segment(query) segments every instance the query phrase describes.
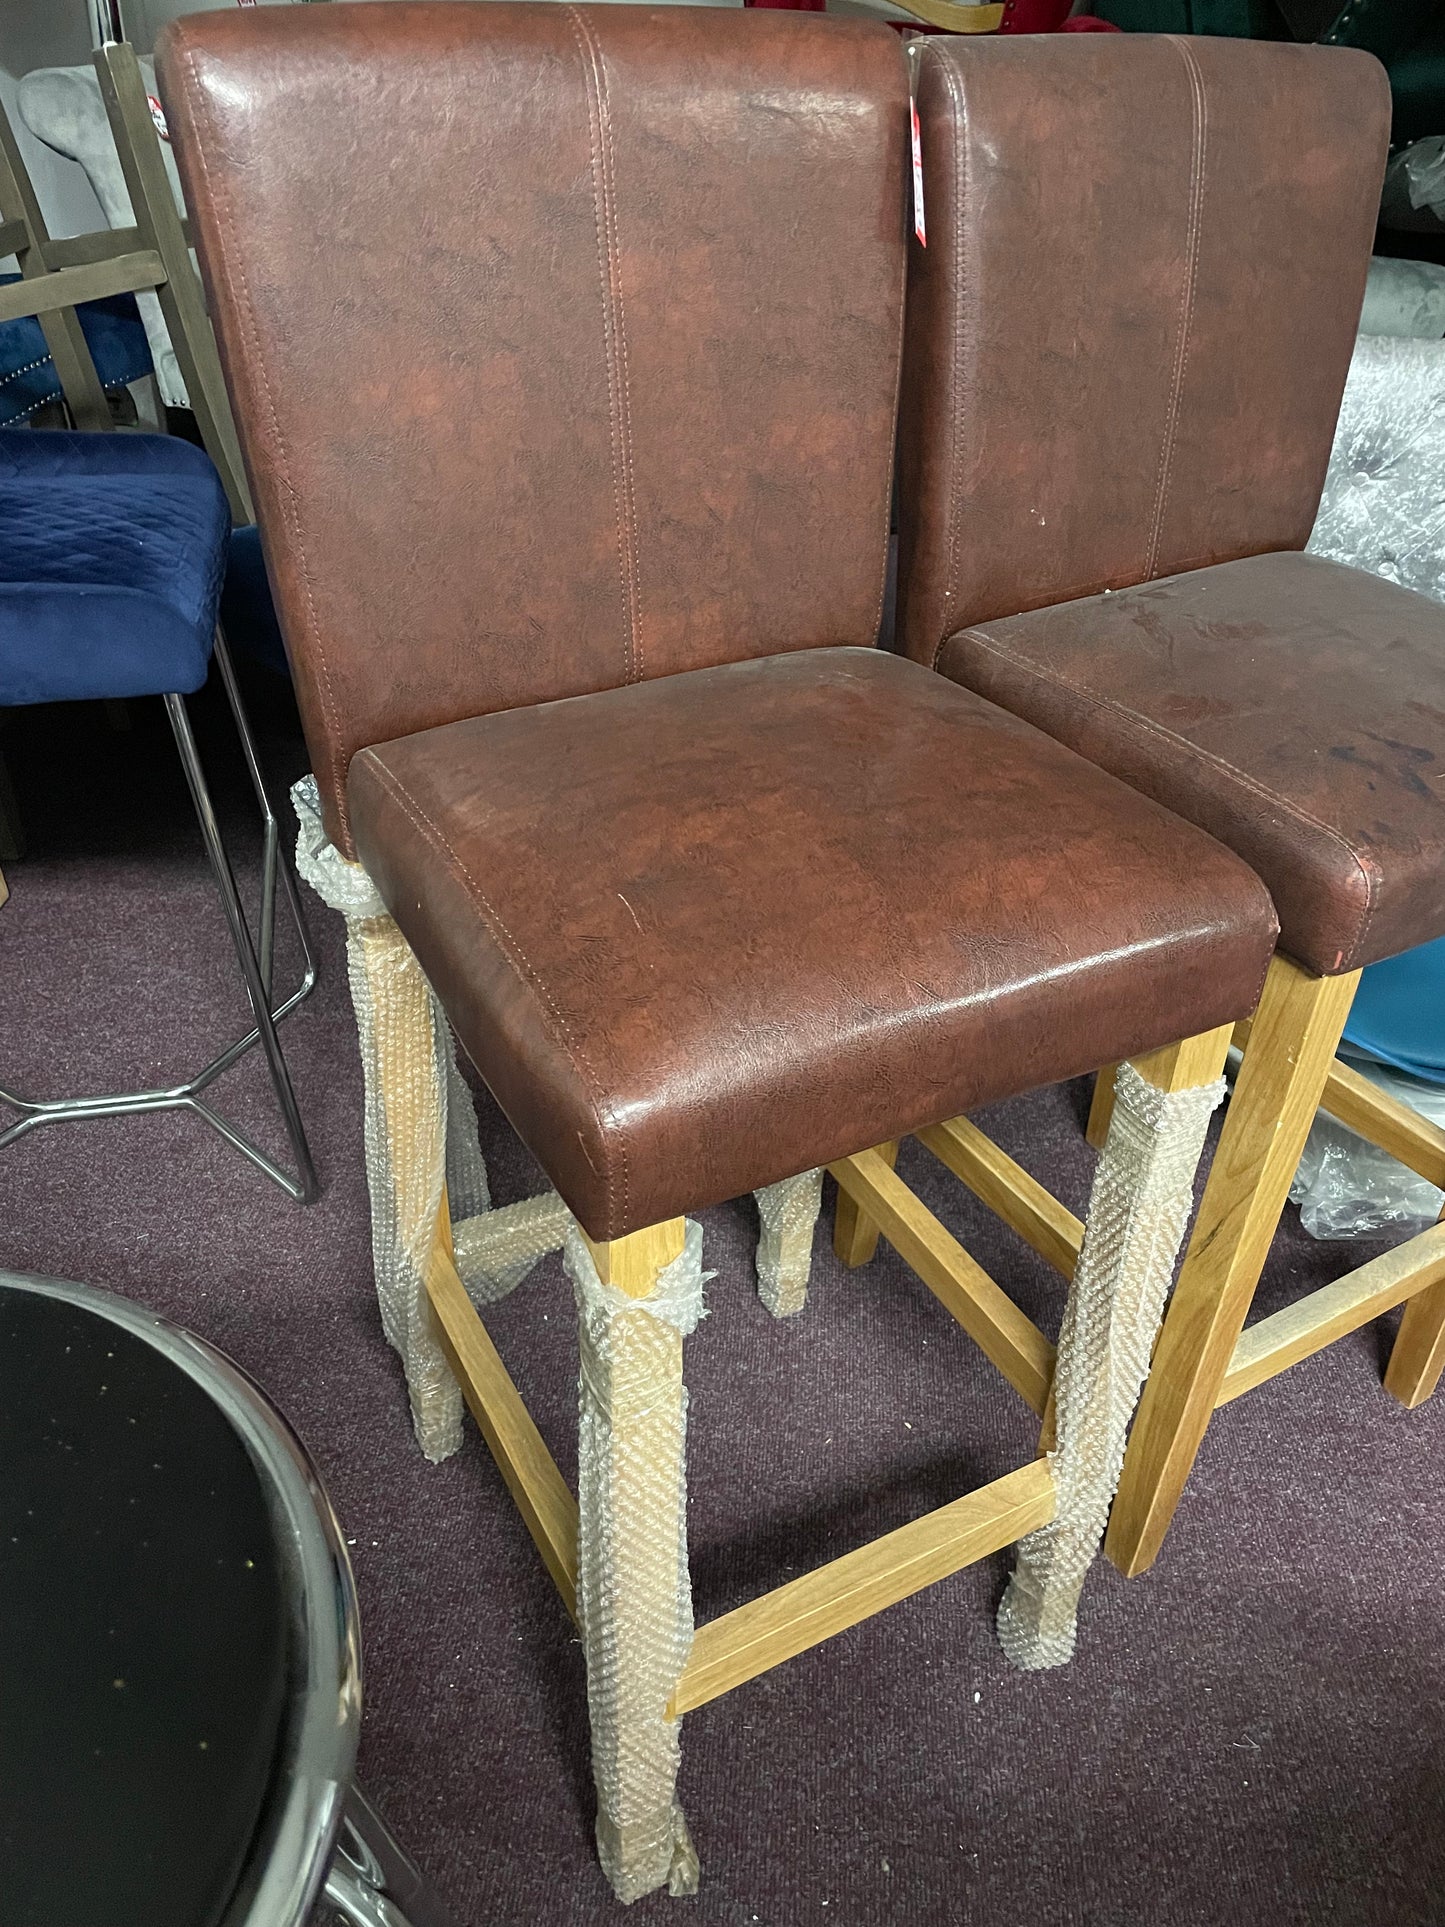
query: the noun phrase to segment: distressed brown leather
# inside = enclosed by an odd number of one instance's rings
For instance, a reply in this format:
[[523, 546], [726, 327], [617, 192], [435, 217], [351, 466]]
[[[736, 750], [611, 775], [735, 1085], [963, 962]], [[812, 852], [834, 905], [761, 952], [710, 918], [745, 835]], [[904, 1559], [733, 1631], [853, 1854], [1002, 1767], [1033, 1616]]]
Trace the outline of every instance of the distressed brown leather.
[[1342, 49], [1205, 38], [1100, 35], [928, 40], [918, 76], [928, 247], [912, 246], [900, 451], [900, 648], [928, 662], [942, 639], [967, 625], [1257, 553], [1304, 547], [1317, 507], [1363, 294], [1391, 113], [1385, 73], [1370, 56]]
[[1239, 858], [1034, 730], [916, 664], [867, 648], [780, 655], [460, 722], [363, 751], [352, 761], [348, 792], [359, 851], [490, 1089], [592, 1236], [617, 1237], [1015, 1092], [1235, 1019], [1253, 1009], [1275, 934], [1266, 891]]
[[1284, 553], [1257, 557], [970, 628], [944, 644], [938, 663], [945, 674], [997, 701], [1225, 842], [1249, 862], [1268, 886], [1280, 916], [1282, 947], [1321, 975], [1342, 973], [1445, 934], [1445, 609], [1421, 596], [1315, 556]]
[[883, 584], [902, 310], [906, 78], [897, 38], [878, 23], [663, 7], [392, 4], [251, 10], [183, 19], [161, 37], [158, 68], [330, 835], [351, 854], [344, 776], [355, 749], [446, 721], [733, 659], [876, 638]]

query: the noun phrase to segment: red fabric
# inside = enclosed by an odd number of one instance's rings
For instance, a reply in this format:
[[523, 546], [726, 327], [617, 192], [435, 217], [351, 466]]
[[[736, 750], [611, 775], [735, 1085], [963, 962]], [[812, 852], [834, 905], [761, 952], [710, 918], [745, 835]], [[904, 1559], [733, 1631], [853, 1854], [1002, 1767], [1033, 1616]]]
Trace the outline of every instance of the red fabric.
[[1006, 34], [1045, 33], [1055, 31], [1078, 32], [1118, 32], [1119, 28], [1094, 16], [1084, 15], [1073, 18], [1067, 18], [1073, 0], [1005, 0], [1004, 17], [997, 31]]
[[1061, 26], [1069, 12], [1073, 0], [1005, 0], [1004, 16], [997, 31], [1003, 34], [1029, 34], [1054, 32]]

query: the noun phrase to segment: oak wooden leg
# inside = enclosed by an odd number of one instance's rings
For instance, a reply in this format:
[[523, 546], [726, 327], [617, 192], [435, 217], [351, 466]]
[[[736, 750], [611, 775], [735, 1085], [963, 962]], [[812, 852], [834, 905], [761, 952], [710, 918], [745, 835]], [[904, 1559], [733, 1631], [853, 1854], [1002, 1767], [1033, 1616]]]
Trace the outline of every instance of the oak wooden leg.
[[1086, 1140], [1095, 1149], [1102, 1150], [1107, 1137], [1114, 1106], [1114, 1081], [1118, 1065], [1111, 1064], [1103, 1067], [1097, 1072], [1086, 1129]]
[[1194, 1461], [1238, 1340], [1329, 1071], [1358, 980], [1358, 972], [1321, 980], [1278, 954], [1269, 970], [1186, 1257], [1165, 1319], [1132, 1430], [1106, 1540], [1107, 1556], [1127, 1576], [1145, 1570], [1156, 1557]]
[[[869, 1262], [875, 1255], [880, 1235], [880, 1227], [840, 1185], [837, 1196], [833, 1235], [834, 1252], [846, 1267], [855, 1268]], [[899, 1148], [897, 1140], [875, 1147], [891, 1169], [896, 1164]]]
[[675, 1797], [680, 1723], [668, 1710], [693, 1642], [685, 1534], [683, 1328], [658, 1298], [659, 1275], [684, 1252], [686, 1221], [674, 1220], [608, 1244], [588, 1243], [597, 1278], [578, 1280], [580, 1352], [579, 1511], [579, 1613], [587, 1662], [600, 1860], [618, 1896], [627, 1902], [666, 1884], [675, 1895], [696, 1890], [697, 1859]]
[[1445, 1366], [1445, 1280], [1427, 1288], [1408, 1301], [1392, 1350], [1384, 1381], [1386, 1389], [1410, 1410], [1427, 1400], [1436, 1389]]

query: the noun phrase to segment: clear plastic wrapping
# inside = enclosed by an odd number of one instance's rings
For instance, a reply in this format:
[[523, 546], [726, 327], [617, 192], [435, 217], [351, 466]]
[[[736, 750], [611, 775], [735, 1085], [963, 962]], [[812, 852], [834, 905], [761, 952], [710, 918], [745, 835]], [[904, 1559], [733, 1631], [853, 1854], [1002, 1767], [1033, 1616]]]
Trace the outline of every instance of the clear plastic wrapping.
[[1098, 1549], [1120, 1475], [1128, 1427], [1145, 1378], [1192, 1204], [1193, 1183], [1210, 1116], [1224, 1095], [1224, 1081], [1171, 1093], [1160, 1091], [1126, 1062], [1117, 1069], [1115, 1109], [1092, 1189], [1083, 1247], [1068, 1298], [1059, 1341], [1054, 1388], [1058, 1444], [1049, 1457], [1058, 1499], [1054, 1519], [1019, 1542], [1016, 1566], [998, 1611], [998, 1633], [1005, 1652], [1021, 1669], [1038, 1670], [1067, 1663], [1074, 1651], [1078, 1605], [1084, 1580]]
[[580, 1230], [569, 1231], [563, 1259], [576, 1293], [579, 1337], [579, 1616], [587, 1667], [600, 1860], [619, 1898], [629, 1902], [665, 1884], [674, 1895], [696, 1892], [699, 1865], [675, 1791], [680, 1755], [679, 1720], [666, 1712], [692, 1647], [693, 1625], [687, 1551], [685, 1465], [687, 1400], [682, 1371], [682, 1342], [703, 1315], [702, 1227], [689, 1220], [682, 1252], [660, 1273], [653, 1294], [639, 1300], [602, 1281]]
[[1416, 140], [1395, 153], [1388, 164], [1382, 193], [1381, 214], [1387, 226], [1421, 227], [1420, 215], [1445, 223], [1445, 134], [1435, 134]]
[[458, 1272], [477, 1303], [493, 1302], [518, 1285], [543, 1255], [560, 1248], [572, 1219], [554, 1192], [493, 1212], [472, 1097], [460, 1070], [449, 1024], [417, 961], [363, 867], [342, 857], [325, 835], [313, 776], [294, 785], [292, 796], [298, 819], [297, 872], [346, 921], [349, 976], [364, 1074], [364, 1137], [376, 1284], [384, 1333], [402, 1358], [418, 1441], [428, 1458], [438, 1461], [457, 1449], [461, 1441], [462, 1398], [436, 1336], [424, 1279], [434, 1248], [445, 1183]]
[[517, 1287], [544, 1256], [561, 1249], [575, 1221], [557, 1192], [548, 1191], [505, 1207], [496, 1208], [455, 1223], [453, 1233], [456, 1265], [474, 1303], [480, 1306], [496, 1302]]
[[1445, 336], [1445, 268], [1433, 262], [1375, 256], [1370, 261], [1359, 333], [1368, 336], [1407, 336], [1439, 340]]
[[1361, 569], [1440, 600], [1445, 600], [1445, 341], [1361, 335], [1355, 347], [1319, 513], [1308, 546], [1311, 552]]
[[[1306, 1232], [1319, 1239], [1344, 1239], [1393, 1232], [1411, 1233], [1440, 1218], [1445, 1193], [1384, 1151], [1321, 1110], [1315, 1118], [1290, 1191]], [[1378, 1064], [1355, 1063], [1354, 1068], [1389, 1095], [1399, 1099], [1433, 1123], [1445, 1127], [1445, 1091]]]
[[754, 1195], [759, 1210], [760, 1232], [756, 1260], [759, 1295], [766, 1308], [776, 1317], [788, 1316], [802, 1309], [807, 1299], [814, 1232], [821, 1205], [823, 1171], [821, 1167], [760, 1189]]

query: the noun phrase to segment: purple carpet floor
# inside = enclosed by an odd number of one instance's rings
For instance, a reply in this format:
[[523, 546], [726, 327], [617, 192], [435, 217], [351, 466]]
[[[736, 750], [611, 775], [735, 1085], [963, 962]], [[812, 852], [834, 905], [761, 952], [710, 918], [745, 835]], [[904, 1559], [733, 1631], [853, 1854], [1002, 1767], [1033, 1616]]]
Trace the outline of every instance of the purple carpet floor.
[[[1217, 1415], [1165, 1552], [1151, 1573], [1127, 1584], [1101, 1562], [1089, 1582], [1074, 1665], [1031, 1677], [1008, 1667], [991, 1631], [1008, 1557], [986, 1561], [687, 1718], [681, 1791], [704, 1866], [699, 1898], [639, 1902], [631, 1918], [722, 1927], [1040, 1923], [1040, 1927], [1380, 1927], [1445, 1920], [1445, 1397], [1407, 1415], [1380, 1388], [1386, 1329], [1367, 1329]], [[308, 1440], [346, 1526], [358, 1577], [367, 1654], [363, 1781], [467, 1927], [560, 1927], [622, 1918], [594, 1862], [581, 1650], [476, 1432], [445, 1466], [427, 1466], [413, 1444], [400, 1372], [375, 1315], [361, 1137], [361, 1078], [338, 920], [310, 899], [323, 977], [284, 1035], [325, 1188], [313, 1209], [296, 1208], [195, 1119], [152, 1117], [41, 1131], [0, 1153], [0, 1265], [105, 1284], [199, 1330], [253, 1372]], [[808, 1310], [778, 1325], [760, 1307], [752, 1282], [753, 1208], [744, 1201], [705, 1216], [710, 1315], [689, 1344], [691, 1559], [700, 1621], [1024, 1462], [1036, 1429], [1026, 1409], [886, 1246], [866, 1270], [844, 1274], [820, 1234]], [[88, 709], [10, 714], [0, 737], [30, 838], [0, 918], [0, 1082], [29, 1094], [180, 1078], [244, 1021], [244, 1005], [164, 724], [154, 705], [135, 705], [128, 732]], [[554, 1259], [488, 1321], [563, 1469], [573, 1468], [575, 1341], [568, 1289]], [[1062, 1308], [1060, 1281], [912, 1146], [901, 1168], [983, 1262], [1050, 1329]], [[997, 1106], [983, 1123], [1078, 1210], [1091, 1172], [1079, 1085]], [[1278, 1238], [1258, 1304], [1268, 1311], [1369, 1254], [1307, 1240], [1291, 1216]], [[211, 698], [199, 705], [223, 817], [248, 868], [255, 854], [234, 757]], [[484, 1094], [480, 1122], [498, 1203], [529, 1194], [540, 1176]], [[258, 690], [256, 718], [278, 789], [305, 765], [288, 702]], [[260, 1065], [248, 1060], [222, 1086], [230, 1113], [282, 1149]]]

